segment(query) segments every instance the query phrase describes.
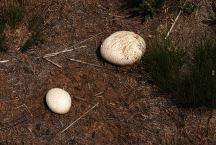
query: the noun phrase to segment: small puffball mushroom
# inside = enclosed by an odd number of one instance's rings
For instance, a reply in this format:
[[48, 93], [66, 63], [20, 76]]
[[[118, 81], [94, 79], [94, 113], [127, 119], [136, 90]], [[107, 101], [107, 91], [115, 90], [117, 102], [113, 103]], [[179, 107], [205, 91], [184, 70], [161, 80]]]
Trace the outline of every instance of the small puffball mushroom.
[[109, 62], [118, 65], [123, 66], [127, 65], [131, 65], [139, 61], [142, 57], [145, 52], [146, 48], [146, 44], [143, 38], [137, 34], [133, 33], [135, 32], [125, 31], [119, 31], [114, 33], [104, 40], [104, 41], [101, 46], [100, 51], [102, 57]]
[[70, 109], [71, 105], [71, 98], [69, 94], [69, 93], [62, 89], [58, 88], [54, 88], [52, 89], [51, 89], [47, 92], [46, 97], [46, 102], [50, 110], [54, 112], [59, 114], [63, 114], [67, 113]]

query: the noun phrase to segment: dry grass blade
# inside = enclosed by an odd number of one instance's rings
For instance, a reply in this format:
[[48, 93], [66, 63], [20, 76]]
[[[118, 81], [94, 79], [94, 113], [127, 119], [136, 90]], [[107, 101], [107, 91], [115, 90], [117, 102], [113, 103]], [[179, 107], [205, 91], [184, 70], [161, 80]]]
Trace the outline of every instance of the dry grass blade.
[[52, 53], [47, 54], [43, 56], [43, 58], [52, 57], [56, 56], [60, 54], [72, 51], [78, 49], [82, 48], [86, 48], [88, 46], [82, 46], [77, 48], [75, 47], [85, 42], [98, 36], [102, 34], [104, 32], [100, 32], [102, 33], [99, 33], [88, 38], [84, 40], [79, 42], [80, 43], [77, 43], [70, 47], [62, 51], [60, 51]]
[[98, 103], [96, 103], [96, 104], [84, 113], [78, 118], [67, 127], [63, 130], [60, 132], [63, 133], [64, 132], [72, 126], [81, 119], [85, 116], [96, 107], [100, 104]]
[[81, 41], [78, 43], [73, 46], [75, 46], [79, 45], [85, 42], [98, 36], [102, 34], [103, 33], [105, 32], [101, 32], [99, 33], [94, 35], [82, 41]]
[[47, 58], [44, 58], [44, 59], [57, 67], [61, 69], [62, 69], [62, 66], [57, 63], [56, 63], [51, 60]]
[[1, 60], [0, 63], [4, 63], [9, 62], [9, 60]]
[[103, 68], [103, 66], [98, 65], [86, 62], [83, 61], [70, 58], [69, 59], [69, 60], [79, 63], [92, 66], [96, 67]]
[[86, 101], [86, 99], [76, 96], [74, 96], [72, 97], [78, 100], [85, 101]]
[[56, 52], [47, 54], [42, 57], [44, 58], [53, 57], [58, 55], [64, 53], [70, 52], [81, 48], [85, 48], [88, 46], [80, 46], [82, 47], [75, 48], [73, 47], [72, 49], [68, 49], [61, 51]]

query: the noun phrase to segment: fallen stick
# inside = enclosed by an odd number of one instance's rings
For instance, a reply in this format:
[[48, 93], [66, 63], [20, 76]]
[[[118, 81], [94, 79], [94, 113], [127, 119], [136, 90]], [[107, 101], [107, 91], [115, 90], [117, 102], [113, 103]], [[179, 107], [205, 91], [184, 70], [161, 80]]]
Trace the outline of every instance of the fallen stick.
[[170, 34], [176, 23], [180, 16], [182, 12], [182, 10], [180, 10], [175, 20], [167, 34], [165, 38], [166, 40], [168, 38]]
[[[183, 11], [182, 8], [179, 12], [172, 25], [165, 38], [166, 40], [168, 38], [171, 32], [179, 18]], [[187, 2], [187, 0], [185, 0], [185, 3], [184, 1], [183, 8]]]
[[84, 113], [78, 118], [67, 127], [63, 130], [60, 132], [63, 133], [64, 132], [72, 126], [81, 119], [85, 116], [92, 110], [100, 104], [98, 103], [97, 103], [87, 111]]

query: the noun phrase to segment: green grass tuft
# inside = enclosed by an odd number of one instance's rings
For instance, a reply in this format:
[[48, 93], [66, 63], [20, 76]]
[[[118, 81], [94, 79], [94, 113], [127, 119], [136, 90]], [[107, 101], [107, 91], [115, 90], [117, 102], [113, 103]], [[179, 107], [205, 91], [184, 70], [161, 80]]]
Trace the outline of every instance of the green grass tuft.
[[32, 46], [37, 45], [42, 42], [43, 42], [42, 36], [42, 32], [44, 21], [40, 15], [35, 15], [35, 17], [34, 15], [30, 21], [29, 20], [28, 28], [31, 32], [31, 36], [29, 38], [21, 48], [21, 50], [20, 48], [21, 52], [24, 52], [31, 48]]
[[176, 88], [177, 82], [179, 78], [178, 74], [180, 69], [183, 64], [183, 62], [184, 52], [181, 50], [175, 49], [170, 41], [168, 40], [158, 39], [157, 37], [157, 39], [150, 43], [149, 48], [143, 58], [143, 63], [147, 72], [149, 73], [155, 82], [162, 90], [166, 92], [170, 92]]
[[34, 45], [37, 45], [44, 40], [42, 40], [42, 35], [40, 31], [36, 32], [33, 32], [29, 38], [24, 44], [21, 48], [20, 50], [21, 52], [25, 52], [29, 49]]
[[0, 32], [2, 32], [5, 27], [6, 22], [3, 11], [0, 11]]
[[209, 40], [203, 41], [198, 44], [194, 49], [194, 53], [193, 62], [191, 66], [190, 67], [190, 73], [185, 79], [183, 89], [178, 91], [177, 96], [179, 103], [184, 105], [191, 106], [201, 106], [216, 107], [216, 55], [216, 41], [215, 39], [211, 39]]
[[43, 18], [39, 15], [34, 15], [36, 16], [33, 16], [31, 20], [29, 22], [28, 26], [29, 30], [36, 32], [34, 31], [40, 31], [38, 30], [42, 29], [43, 24], [44, 22]]
[[216, 107], [216, 39], [207, 39], [200, 42], [194, 46], [194, 50], [192, 58], [186, 60], [187, 54], [180, 49], [175, 48], [169, 41], [162, 39], [158, 40], [154, 40], [150, 43], [149, 48], [143, 58], [142, 64], [144, 65], [145, 69], [150, 75], [154, 81], [155, 84], [164, 92], [172, 94], [176, 103], [181, 106], [194, 107], [199, 106]]
[[2, 32], [0, 35], [0, 52], [6, 52], [7, 50], [5, 46], [5, 36]]
[[15, 5], [9, 6], [4, 10], [4, 18], [7, 24], [13, 28], [15, 28], [16, 25], [20, 22], [21, 22], [24, 17], [24, 7], [19, 4]]

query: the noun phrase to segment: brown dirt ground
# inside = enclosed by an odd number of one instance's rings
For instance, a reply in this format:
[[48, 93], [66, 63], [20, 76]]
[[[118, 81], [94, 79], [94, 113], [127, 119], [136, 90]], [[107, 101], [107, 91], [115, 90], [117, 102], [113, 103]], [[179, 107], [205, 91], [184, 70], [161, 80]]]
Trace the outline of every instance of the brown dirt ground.
[[[32, 2], [27, 11], [29, 12], [24, 20], [14, 30], [8, 27], [5, 31], [7, 38], [7, 44], [10, 50], [6, 53], [0, 53], [1, 60], [8, 59], [9, 62], [0, 64], [0, 145], [12, 144], [23, 145], [28, 145], [32, 144], [39, 145], [45, 144], [58, 145], [62, 144], [87, 145], [91, 145], [95, 144], [100, 145], [110, 144], [115, 145], [157, 145], [192, 144], [197, 145], [212, 144], [216, 144], [216, 110], [204, 108], [179, 108], [170, 101], [170, 96], [164, 95], [157, 91], [157, 87], [148, 82], [148, 77], [140, 74], [138, 67], [132, 67], [120, 68], [109, 64], [100, 59], [97, 54], [99, 48], [102, 41], [113, 32], [121, 30], [129, 30], [138, 33], [146, 39], [147, 41], [153, 37], [155, 33], [166, 31], [172, 20], [177, 14], [168, 13], [166, 18], [166, 14], [162, 11], [160, 15], [141, 23], [140, 18], [128, 18], [128, 13], [122, 6], [123, 0], [114, 1], [104, 0], [54, 0], [46, 1], [40, 0]], [[203, 0], [199, 3], [199, 7], [194, 13], [189, 16], [181, 16], [170, 37], [181, 37], [184, 44], [191, 44], [189, 38], [194, 38], [203, 34], [215, 36], [215, 28], [205, 25], [201, 21], [208, 18], [211, 14], [210, 7], [210, 0]], [[44, 98], [47, 90], [54, 87], [64, 88], [72, 95], [72, 106], [70, 112], [65, 115], [60, 115], [52, 113], [45, 105]], [[35, 13], [41, 13], [45, 19], [46, 27], [43, 32], [44, 38], [44, 43], [36, 46], [24, 53], [17, 51], [29, 35], [25, 22], [30, 17]], [[39, 57], [46, 54], [74, 47], [79, 49], [50, 58], [54, 62], [58, 63], [63, 68], [59, 68], [51, 63]], [[73, 122], [98, 102], [100, 104], [92, 110], [67, 130], [62, 133], [60, 132]], [[69, 58], [75, 59], [102, 66], [98, 67], [70, 61]]]

